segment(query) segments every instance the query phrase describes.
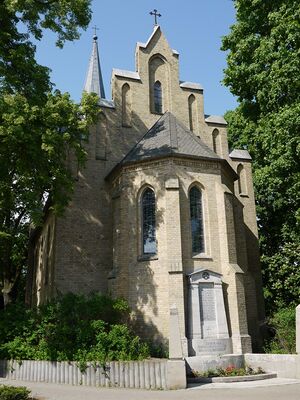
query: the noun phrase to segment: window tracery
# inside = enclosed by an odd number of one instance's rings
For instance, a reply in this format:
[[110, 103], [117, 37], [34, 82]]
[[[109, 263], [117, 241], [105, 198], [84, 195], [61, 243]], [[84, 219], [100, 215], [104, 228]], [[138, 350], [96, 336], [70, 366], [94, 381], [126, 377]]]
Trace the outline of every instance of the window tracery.
[[156, 213], [155, 194], [153, 190], [148, 188], [143, 192], [141, 201], [142, 211], [142, 246], [143, 254], [146, 255], [152, 254], [156, 254], [157, 250], [156, 239]]
[[155, 113], [161, 114], [163, 112], [162, 97], [162, 86], [159, 80], [154, 83], [154, 109]]
[[205, 248], [204, 243], [203, 215], [202, 198], [202, 192], [194, 185], [190, 190], [189, 194], [190, 208], [191, 238], [192, 236], [192, 253], [204, 253]]

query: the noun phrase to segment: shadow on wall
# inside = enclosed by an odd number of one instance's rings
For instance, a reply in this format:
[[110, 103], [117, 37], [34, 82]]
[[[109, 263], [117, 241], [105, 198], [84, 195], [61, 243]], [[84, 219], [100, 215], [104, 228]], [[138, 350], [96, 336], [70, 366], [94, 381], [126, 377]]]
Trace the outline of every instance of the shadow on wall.
[[[164, 337], [157, 329], [153, 320], [159, 321], [161, 309], [168, 310], [169, 305], [164, 307], [162, 301], [157, 295], [158, 286], [162, 279], [168, 282], [168, 273], [167, 268], [163, 267], [160, 247], [162, 242], [158, 236], [158, 250], [160, 258], [154, 261], [146, 260], [137, 262], [137, 246], [129, 246], [129, 240], [121, 249], [117, 249], [114, 242], [113, 209], [113, 202], [110, 184], [104, 180], [109, 171], [123, 158], [148, 130], [146, 126], [137, 115], [132, 114], [132, 127], [122, 127], [122, 121], [117, 121], [118, 114], [110, 110], [107, 114], [107, 123], [115, 126], [112, 135], [105, 138], [105, 159], [96, 159], [95, 150], [97, 132], [92, 127], [87, 149], [89, 154], [85, 168], [79, 171], [73, 198], [63, 216], [57, 219], [55, 252], [56, 258], [55, 273], [50, 284], [53, 286], [53, 294], [72, 292], [85, 294], [95, 291], [103, 293], [108, 293], [108, 279], [114, 267], [121, 268], [119, 278], [122, 284], [117, 284], [117, 288], [124, 287], [111, 293], [114, 297], [126, 297], [133, 312], [132, 324], [141, 336], [150, 340], [165, 345]], [[124, 207], [134, 218], [127, 220], [124, 226], [124, 214], [120, 228], [121, 234], [126, 238], [134, 239], [135, 244], [139, 242], [137, 199], [133, 196], [125, 196], [126, 204], [121, 206], [120, 214]], [[163, 172], [144, 169], [145, 181], [148, 177], [157, 181], [155, 189], [156, 200], [162, 199], [165, 191], [164, 185], [165, 175], [173, 171]], [[156, 230], [160, 236], [165, 234], [161, 228], [164, 220], [164, 209], [159, 205], [156, 209]], [[151, 310], [152, 319], [145, 318], [144, 309]], [[116, 267], [113, 260], [115, 251], [119, 251]], [[122, 259], [128, 260], [127, 265], [122, 264]], [[130, 189], [134, 190], [134, 181]], [[163, 290], [168, 291], [167, 287]]]
[[[121, 174], [119, 186], [119, 195], [112, 199], [111, 206], [112, 221], [110, 237], [114, 238], [112, 252], [113, 261], [111, 266], [112, 272], [115, 276], [111, 283], [113, 296], [122, 296], [128, 299], [129, 305], [132, 310], [132, 325], [137, 333], [145, 339], [153, 341], [165, 347], [165, 341], [163, 335], [158, 329], [154, 321], [158, 321], [161, 315], [162, 309], [166, 310], [166, 304], [162, 303], [163, 299], [158, 294], [162, 280], [166, 282], [166, 286], [164, 290], [166, 298], [168, 299], [168, 272], [163, 260], [163, 256], [161, 247], [163, 240], [164, 209], [162, 205], [165, 194], [164, 182], [166, 178], [166, 171], [144, 168], [141, 164], [143, 177], [139, 180], [138, 173], [128, 171]], [[143, 256], [142, 252], [141, 227], [141, 210], [140, 197], [142, 190], [147, 187], [153, 188], [155, 194], [156, 206], [155, 220], [158, 257], [154, 256], [154, 260]], [[149, 130], [135, 113], [132, 117], [133, 126], [129, 128], [120, 128], [120, 145], [118, 149], [122, 149], [122, 154], [114, 154], [112, 158], [122, 159], [144, 135]], [[155, 149], [150, 149], [146, 156], [158, 155]], [[109, 182], [106, 189], [112, 191]], [[115, 237], [118, 230], [119, 235]], [[114, 165], [110, 163], [112, 169]]]
[[[265, 303], [263, 295], [263, 289], [262, 276], [260, 272], [259, 243], [256, 237], [246, 224], [244, 225], [247, 247], [248, 269], [247, 274], [249, 277], [248, 281], [251, 287], [246, 290], [245, 289], [247, 305], [247, 309], [256, 306], [259, 327], [256, 319], [248, 322], [249, 328], [249, 333], [253, 339], [252, 348], [253, 346], [253, 352], [262, 352], [265, 339], [268, 337], [268, 329], [265, 316]], [[248, 301], [248, 296], [252, 296]]]
[[[155, 171], [143, 168], [141, 179], [135, 178], [136, 172], [132, 175], [129, 171], [122, 174], [119, 191], [120, 195], [119, 199], [115, 199], [119, 204], [115, 210], [113, 230], [120, 232], [118, 239], [114, 241], [113, 246], [115, 278], [112, 284], [112, 292], [114, 296], [120, 295], [128, 299], [129, 305], [132, 310], [132, 324], [136, 332], [143, 338], [150, 341], [165, 345], [163, 336], [156, 326], [154, 321], [158, 321], [165, 306], [157, 292], [162, 290], [161, 281], [166, 282], [165, 293], [168, 303], [168, 272], [163, 259], [162, 248], [163, 236], [164, 210], [161, 204], [164, 197], [164, 176]], [[147, 258], [142, 252], [142, 230], [141, 197], [143, 190], [148, 187], [152, 188], [155, 194], [156, 209], [155, 216], [157, 254]]]

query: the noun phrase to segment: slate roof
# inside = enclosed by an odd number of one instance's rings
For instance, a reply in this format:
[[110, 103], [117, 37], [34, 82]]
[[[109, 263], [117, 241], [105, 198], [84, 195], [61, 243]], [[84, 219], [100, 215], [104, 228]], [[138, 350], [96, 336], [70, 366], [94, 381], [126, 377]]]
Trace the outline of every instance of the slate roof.
[[183, 88], [198, 90], [203, 90], [203, 86], [201, 84], [197, 83], [184, 81], [180, 81], [180, 87]]
[[96, 93], [100, 99], [105, 99], [105, 94], [103, 82], [101, 69], [99, 56], [97, 40], [97, 36], [93, 36], [93, 45], [92, 54], [90, 58], [88, 70], [84, 87], [84, 90], [88, 93]]
[[227, 125], [227, 123], [223, 116], [215, 115], [205, 115], [205, 122], [210, 123], [216, 124]]
[[170, 112], [166, 112], [142, 138], [124, 158], [120, 163], [123, 164], [160, 157], [170, 155], [179, 155], [196, 157], [216, 160], [221, 158], [209, 148], [205, 143], [178, 121], [174, 115]]
[[246, 150], [238, 149], [234, 149], [229, 155], [229, 157], [233, 159], [237, 159], [252, 160], [252, 158], [248, 151]]
[[140, 76], [138, 72], [129, 71], [125, 70], [117, 69], [114, 68], [112, 72], [112, 75], [115, 75], [121, 77], [137, 80], [141, 80]]

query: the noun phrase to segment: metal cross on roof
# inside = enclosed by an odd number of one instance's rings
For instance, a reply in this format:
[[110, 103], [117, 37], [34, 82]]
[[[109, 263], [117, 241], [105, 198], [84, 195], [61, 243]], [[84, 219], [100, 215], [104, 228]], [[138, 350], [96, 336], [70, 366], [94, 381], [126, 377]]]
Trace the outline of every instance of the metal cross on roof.
[[99, 30], [99, 27], [98, 29], [96, 25], [92, 27], [94, 30], [94, 38], [93, 36], [94, 40], [97, 40], [97, 30]]
[[159, 11], [156, 9], [154, 9], [154, 10], [149, 13], [149, 14], [154, 16], [155, 20], [155, 26], [158, 25], [157, 22], [157, 17], [161, 17], [161, 14], [157, 12]]

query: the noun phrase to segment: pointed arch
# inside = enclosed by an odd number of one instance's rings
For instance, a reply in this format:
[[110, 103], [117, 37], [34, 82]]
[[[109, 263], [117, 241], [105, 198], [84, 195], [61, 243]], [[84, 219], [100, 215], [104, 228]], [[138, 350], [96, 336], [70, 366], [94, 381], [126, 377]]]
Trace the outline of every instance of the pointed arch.
[[148, 186], [144, 188], [141, 194], [140, 202], [141, 210], [141, 223], [142, 245], [142, 254], [145, 255], [157, 254], [156, 233], [156, 199], [154, 190]]
[[217, 154], [221, 156], [221, 138], [220, 133], [218, 129], [214, 129], [212, 133], [213, 149], [213, 151]]
[[239, 164], [237, 168], [238, 182], [238, 188], [239, 194], [247, 194], [246, 174], [245, 168], [244, 168], [243, 164]]
[[192, 185], [189, 191], [190, 218], [191, 229], [192, 247], [192, 254], [205, 253], [204, 232], [203, 209], [202, 198], [202, 190], [196, 185]]
[[188, 102], [189, 120], [189, 126], [191, 131], [193, 132], [197, 132], [198, 130], [198, 124], [197, 105], [196, 98], [194, 94], [191, 94], [188, 98]]
[[163, 112], [163, 107], [162, 90], [162, 86], [160, 81], [156, 81], [154, 84], [153, 90], [154, 96], [154, 109], [155, 113], [162, 114]]
[[130, 87], [128, 83], [125, 83], [122, 87], [122, 126], [127, 127], [131, 127], [132, 104], [131, 91]]
[[148, 67], [149, 71], [149, 79], [150, 113], [162, 114], [168, 109], [169, 99], [168, 95], [169, 87], [169, 66], [167, 61], [165, 57], [160, 54], [155, 54], [150, 58]]

